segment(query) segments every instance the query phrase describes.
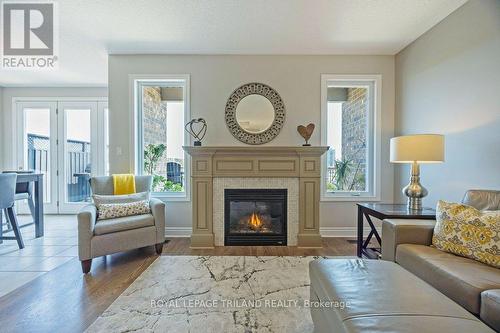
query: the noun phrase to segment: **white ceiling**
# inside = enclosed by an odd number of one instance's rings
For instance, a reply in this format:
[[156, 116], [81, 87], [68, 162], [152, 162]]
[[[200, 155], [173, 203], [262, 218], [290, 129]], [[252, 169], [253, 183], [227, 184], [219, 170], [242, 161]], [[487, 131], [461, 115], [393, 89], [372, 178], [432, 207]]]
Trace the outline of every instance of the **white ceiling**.
[[171, 54], [374, 54], [394, 55], [467, 1], [463, 0], [125, 0], [59, 0], [58, 4], [59, 18], [59, 69], [45, 72], [13, 71], [0, 70], [0, 86], [107, 86], [107, 55], [130, 53]]

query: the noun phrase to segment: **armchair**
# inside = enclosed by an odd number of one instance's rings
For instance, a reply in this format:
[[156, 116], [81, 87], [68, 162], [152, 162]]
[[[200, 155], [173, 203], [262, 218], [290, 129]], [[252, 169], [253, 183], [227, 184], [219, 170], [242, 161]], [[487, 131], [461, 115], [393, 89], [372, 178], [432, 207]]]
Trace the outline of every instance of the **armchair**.
[[[101, 256], [147, 246], [154, 245], [156, 250], [157, 254], [161, 254], [164, 241], [165, 241], [165, 203], [153, 197], [150, 201], [151, 214], [147, 214], [97, 221], [97, 207], [93, 204], [87, 205], [78, 214], [78, 241], [79, 259], [81, 262], [83, 273], [88, 273], [91, 268], [92, 259]], [[92, 193], [102, 195], [113, 195], [113, 179], [109, 176], [103, 177], [94, 177], [90, 179], [90, 184]], [[150, 191], [152, 183], [152, 176], [135, 176], [136, 192], [141, 192]]]

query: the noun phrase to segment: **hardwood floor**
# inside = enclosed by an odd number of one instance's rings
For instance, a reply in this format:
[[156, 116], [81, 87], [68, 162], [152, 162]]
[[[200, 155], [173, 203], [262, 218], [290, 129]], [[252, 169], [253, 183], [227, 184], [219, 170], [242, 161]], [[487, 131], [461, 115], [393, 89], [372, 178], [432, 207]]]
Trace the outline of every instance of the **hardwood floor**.
[[251, 256], [356, 256], [356, 244], [348, 241], [346, 238], [323, 238], [323, 248], [319, 249], [310, 249], [282, 246], [241, 246], [215, 247], [214, 249], [194, 250], [189, 248], [190, 242], [190, 238], [173, 238], [164, 247], [163, 255], [193, 255], [238, 256], [242, 255]]
[[[0, 298], [0, 327], [2, 332], [80, 332], [84, 330], [157, 258], [154, 247], [150, 247], [99, 258], [93, 260], [91, 274], [83, 275], [81, 271], [80, 262], [75, 258], [4, 296]], [[174, 238], [164, 245], [163, 255], [226, 255], [231, 256], [242, 255], [255, 256], [351, 256], [355, 255], [355, 244], [344, 238], [323, 238], [323, 249], [299, 249], [295, 247], [219, 247], [209, 250], [193, 250], [189, 248], [189, 238]]]
[[5, 332], [81, 332], [87, 327], [129, 286], [157, 257], [153, 247], [150, 247], [95, 259], [93, 262], [91, 274], [83, 275], [79, 261], [76, 257], [63, 265], [39, 277], [6, 295], [0, 299], [0, 331]]

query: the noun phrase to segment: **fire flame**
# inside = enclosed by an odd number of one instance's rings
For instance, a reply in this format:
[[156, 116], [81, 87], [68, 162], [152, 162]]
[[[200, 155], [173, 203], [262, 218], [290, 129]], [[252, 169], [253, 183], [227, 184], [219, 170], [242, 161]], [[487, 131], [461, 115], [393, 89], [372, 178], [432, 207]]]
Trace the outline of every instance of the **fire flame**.
[[262, 224], [262, 220], [260, 219], [259, 215], [254, 212], [253, 212], [249, 219], [249, 224], [252, 229], [257, 229], [261, 228]]

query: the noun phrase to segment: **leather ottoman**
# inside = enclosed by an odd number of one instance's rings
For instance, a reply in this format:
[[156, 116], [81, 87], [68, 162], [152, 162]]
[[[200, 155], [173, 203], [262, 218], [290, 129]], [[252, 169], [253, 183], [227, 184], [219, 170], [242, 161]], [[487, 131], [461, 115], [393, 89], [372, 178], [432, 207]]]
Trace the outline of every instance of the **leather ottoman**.
[[457, 333], [484, 332], [495, 332], [460, 306], [422, 280], [395, 263], [387, 261], [356, 259], [320, 259], [310, 262], [311, 298], [311, 314], [316, 332], [427, 332], [453, 332]]

